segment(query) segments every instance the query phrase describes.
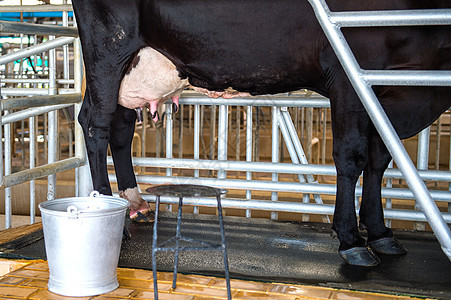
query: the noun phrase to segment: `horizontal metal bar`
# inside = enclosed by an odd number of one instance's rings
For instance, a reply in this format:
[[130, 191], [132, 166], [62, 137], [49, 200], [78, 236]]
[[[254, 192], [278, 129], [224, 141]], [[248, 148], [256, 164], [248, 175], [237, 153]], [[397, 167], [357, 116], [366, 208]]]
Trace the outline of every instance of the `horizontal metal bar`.
[[[172, 168], [191, 169], [214, 170], [236, 171], [251, 172], [273, 172], [291, 174], [327, 175], [336, 176], [336, 170], [335, 166], [329, 165], [321, 165], [311, 164], [297, 165], [289, 163], [256, 162], [240, 161], [195, 160], [191, 159], [169, 158], [137, 157], [133, 157], [133, 165], [140, 167], [149, 167]], [[451, 171], [431, 170], [420, 170], [419, 175], [423, 180], [436, 181], [451, 181]], [[397, 169], [387, 169], [384, 174], [384, 178], [388, 178], [403, 179], [402, 173]], [[113, 161], [111, 155], [107, 159], [107, 163], [112, 165]]]
[[15, 34], [45, 35], [65, 36], [70, 37], [78, 37], [78, 28], [73, 27], [50, 25], [35, 24], [16, 22], [4, 21], [0, 21], [0, 32], [4, 33]]
[[[311, 97], [307, 97], [294, 95], [288, 96], [265, 96], [251, 97], [227, 99], [220, 98], [216, 99], [201, 95], [200, 94], [196, 95], [182, 93], [180, 100], [180, 104], [197, 105], [220, 105], [243, 106], [272, 106], [285, 107], [283, 106], [292, 107], [330, 107], [329, 99], [321, 96]], [[170, 101], [166, 103], [171, 103]]]
[[[47, 95], [50, 93], [49, 92], [48, 88], [1, 88], [2, 96], [40, 96]], [[75, 89], [58, 88], [58, 94], [70, 94], [75, 93]]]
[[84, 165], [84, 159], [77, 157], [74, 157], [66, 159], [57, 162], [37, 167], [33, 169], [29, 169], [21, 171], [8, 175], [4, 176], [2, 181], [0, 184], [0, 189], [2, 189], [37, 179], [61, 172], [73, 169], [80, 166]]
[[69, 11], [73, 11], [72, 5], [68, 4], [58, 5], [45, 4], [47, 5], [8, 5], [0, 6], [0, 12], [47, 12], [52, 11], [50, 12]]
[[[72, 37], [60, 37], [53, 40], [50, 40], [40, 44], [32, 46], [4, 55], [0, 56], [0, 64], [5, 64], [16, 61], [16, 60], [29, 57], [36, 54], [40, 54], [45, 51], [73, 43], [75, 39]], [[0, 33], [1, 31], [1, 21], [0, 22]]]
[[1, 100], [1, 107], [3, 110], [16, 109], [21, 109], [35, 107], [40, 107], [49, 105], [72, 104], [78, 103], [82, 101], [82, 97], [81, 94], [74, 93], [74, 94], [53, 95], [41, 96], [30, 97], [16, 98]]
[[46, 88], [1, 88], [2, 96], [20, 96], [37, 95], [35, 96], [42, 95], [48, 95], [48, 89]]
[[385, 26], [410, 26], [433, 25], [451, 25], [451, 9], [425, 9], [423, 10], [397, 10], [375, 11], [330, 12], [329, 20], [333, 23], [341, 27], [362, 27]]
[[1, 120], [1, 125], [3, 125], [19, 121], [24, 120], [30, 117], [37, 116], [48, 112], [65, 108], [74, 105], [72, 104], [63, 104], [61, 105], [53, 105], [49, 106], [32, 108], [19, 111], [3, 116]]
[[[420, 176], [423, 180], [430, 181], [446, 181], [451, 182], [451, 171], [437, 170], [418, 170], [418, 172]], [[403, 179], [403, 175], [399, 169], [387, 169], [384, 174], [384, 178]]]
[[384, 85], [407, 86], [451, 86], [451, 71], [437, 70], [426, 71], [422, 70], [362, 70], [361, 77], [368, 85]]
[[[221, 201], [222, 208], [245, 209], [284, 212], [329, 215], [333, 215], [334, 211], [334, 205], [324, 204], [293, 202], [261, 200], [256, 199], [250, 200], [226, 198], [222, 198]], [[384, 209], [384, 216], [388, 219], [394, 219], [410, 221], [420, 221], [425, 222], [427, 220], [421, 211], [416, 211], [393, 209]], [[184, 198], [183, 203], [186, 206], [193, 206], [216, 207], [217, 204], [216, 199], [198, 197], [200, 198]], [[177, 205], [179, 200], [178, 197], [174, 197], [160, 196], [160, 204], [168, 204]], [[155, 202], [155, 195], [142, 194], [143, 199], [149, 202]], [[441, 213], [447, 223], [451, 223], [451, 213]], [[358, 214], [358, 210], [356, 210], [356, 214]]]
[[[286, 192], [333, 195], [336, 195], [336, 186], [331, 184], [305, 183], [274, 181], [268, 181], [254, 180], [250, 181], [234, 179], [201, 178], [185, 177], [174, 177], [137, 175], [138, 182], [144, 184], [162, 184], [166, 183], [179, 184], [192, 184], [205, 185], [214, 187], [241, 190], [245, 189], [249, 190]], [[381, 188], [381, 194], [383, 198], [404, 199], [414, 199], [412, 192], [408, 189]], [[451, 194], [447, 191], [430, 191], [432, 198], [436, 201], [451, 202]], [[362, 196], [362, 187], [358, 186], [355, 190], [356, 196]], [[114, 174], [109, 174], [110, 181], [116, 182], [118, 180]]]
[[[49, 80], [44, 78], [44, 79], [24, 78], [4, 78], [0, 81], [3, 83], [23, 84], [48, 84]], [[59, 84], [74, 84], [76, 80], [72, 79], [58, 79], [55, 81]]]

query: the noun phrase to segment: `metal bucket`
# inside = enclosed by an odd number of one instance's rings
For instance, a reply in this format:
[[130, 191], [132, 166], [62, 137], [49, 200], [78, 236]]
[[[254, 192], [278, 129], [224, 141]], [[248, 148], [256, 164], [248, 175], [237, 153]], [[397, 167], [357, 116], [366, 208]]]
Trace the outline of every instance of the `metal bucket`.
[[101, 195], [97, 192], [93, 192], [89, 197], [79, 197], [51, 200], [39, 204], [42, 216], [46, 252], [50, 275], [48, 285], [49, 291], [66, 296], [91, 296], [109, 292], [118, 287], [117, 274], [117, 267], [120, 251], [126, 209], [128, 205], [128, 201], [120, 198]]

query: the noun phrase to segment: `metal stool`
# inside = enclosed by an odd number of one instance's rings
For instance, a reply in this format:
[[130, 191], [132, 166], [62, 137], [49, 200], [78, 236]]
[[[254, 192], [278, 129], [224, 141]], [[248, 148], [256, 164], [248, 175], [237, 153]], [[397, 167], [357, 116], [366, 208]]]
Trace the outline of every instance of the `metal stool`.
[[[156, 262], [156, 251], [175, 251], [173, 280], [172, 289], [176, 289], [177, 272], [179, 256], [179, 251], [188, 250], [222, 250], [224, 261], [225, 273], [228, 299], [231, 299], [230, 280], [224, 230], [222, 209], [221, 204], [221, 195], [227, 193], [228, 190], [204, 186], [185, 184], [171, 184], [155, 186], [145, 190], [150, 194], [156, 196], [155, 222], [153, 229], [152, 254], [152, 261], [154, 288], [154, 298], [158, 299], [157, 273]], [[182, 205], [182, 201], [184, 197], [216, 197], [221, 237], [221, 245], [218, 245], [185, 237], [181, 235]], [[157, 242], [158, 218], [160, 202], [160, 196], [174, 196], [179, 198], [179, 203], [177, 219], [176, 236], [165, 241], [159, 245]], [[202, 245], [201, 247], [180, 247], [180, 241], [192, 242]], [[165, 247], [170, 243], [175, 241], [175, 247]]]

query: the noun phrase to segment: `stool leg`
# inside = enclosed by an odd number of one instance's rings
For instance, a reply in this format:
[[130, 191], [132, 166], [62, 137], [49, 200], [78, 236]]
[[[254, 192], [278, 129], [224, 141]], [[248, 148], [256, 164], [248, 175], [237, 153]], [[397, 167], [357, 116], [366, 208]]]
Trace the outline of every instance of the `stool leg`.
[[160, 196], [156, 196], [155, 220], [153, 227], [153, 231], [152, 250], [152, 268], [153, 272], [154, 290], [154, 299], [158, 300], [158, 294], [157, 273], [156, 259], [157, 245], [157, 234], [158, 218], [160, 202]]
[[173, 280], [172, 289], [176, 289], [177, 273], [179, 257], [179, 251], [181, 232], [182, 209], [182, 197], [179, 197], [179, 203], [177, 220], [176, 237], [176, 245], [175, 252], [174, 265]]
[[228, 299], [230, 300], [231, 298], [231, 292], [230, 279], [228, 261], [226, 246], [225, 233], [223, 221], [223, 216], [221, 202], [221, 198], [219, 194], [217, 197], [219, 222], [220, 226], [221, 239], [224, 262], [225, 274]]

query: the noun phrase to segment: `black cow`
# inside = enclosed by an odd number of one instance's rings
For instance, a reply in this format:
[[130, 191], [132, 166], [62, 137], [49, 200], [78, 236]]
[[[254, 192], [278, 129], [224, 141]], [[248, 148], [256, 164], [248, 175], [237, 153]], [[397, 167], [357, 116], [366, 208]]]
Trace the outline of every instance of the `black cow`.
[[[134, 216], [145, 218], [149, 206], [136, 194], [131, 196], [123, 192], [137, 187], [132, 167], [130, 151], [136, 116], [135, 111], [118, 105], [118, 93], [122, 78], [134, 66], [133, 59], [139, 50], [149, 46], [165, 56], [176, 66], [181, 79], [187, 79], [191, 85], [213, 91], [222, 91], [231, 87], [235, 90], [257, 95], [291, 91], [303, 88], [313, 90], [329, 98], [331, 103], [334, 141], [333, 154], [337, 171], [337, 195], [332, 229], [337, 234], [340, 241], [339, 253], [347, 263], [359, 265], [375, 265], [380, 261], [372, 250], [379, 253], [402, 254], [407, 251], [393, 236], [392, 231], [384, 225], [380, 191], [382, 176], [391, 158], [353, 89], [320, 27], [307, 0], [232, 0], [222, 1], [200, 0], [73, 0], [86, 66], [87, 90], [79, 119], [84, 131], [93, 181], [95, 189], [104, 194], [111, 194], [106, 165], [107, 147], [110, 143], [121, 194], [130, 200]], [[348, 28], [343, 31], [363, 69], [447, 69], [451, 69], [451, 28], [447, 26], [380, 28]], [[400, 137], [405, 138], [411, 137], [429, 125], [451, 106], [451, 89], [443, 87], [383, 87], [373, 88]], [[329, 3], [332, 11], [441, 8], [451, 8], [451, 1], [397, 0], [373, 0], [363, 1], [336, 0]], [[360, 211], [360, 224], [369, 232], [367, 241], [359, 235], [354, 203], [355, 184], [362, 171], [364, 175], [363, 195]]]

